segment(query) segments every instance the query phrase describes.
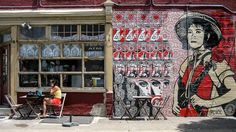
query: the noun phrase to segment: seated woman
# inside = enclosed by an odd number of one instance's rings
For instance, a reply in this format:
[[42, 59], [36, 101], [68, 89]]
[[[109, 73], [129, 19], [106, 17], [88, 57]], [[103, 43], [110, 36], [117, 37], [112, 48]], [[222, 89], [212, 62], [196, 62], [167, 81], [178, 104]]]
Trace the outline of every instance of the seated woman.
[[44, 98], [43, 107], [43, 117], [47, 116], [46, 115], [47, 105], [53, 104], [51, 105], [57, 105], [61, 104], [61, 90], [59, 86], [58, 85], [58, 81], [56, 80], [52, 80], [50, 81], [51, 87], [50, 94], [54, 97], [52, 98]]

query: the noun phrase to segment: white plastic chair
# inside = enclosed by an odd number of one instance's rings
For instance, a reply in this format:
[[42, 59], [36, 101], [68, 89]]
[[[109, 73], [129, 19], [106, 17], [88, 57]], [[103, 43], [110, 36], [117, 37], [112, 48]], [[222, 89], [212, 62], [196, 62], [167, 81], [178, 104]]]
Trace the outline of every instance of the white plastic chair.
[[23, 115], [21, 111], [19, 110], [22, 109], [23, 109], [23, 105], [21, 104], [16, 104], [15, 102], [10, 95], [5, 95], [5, 98], [9, 105], [11, 110], [11, 115], [9, 117], [10, 120], [15, 114], [16, 116], [18, 112], [20, 115], [20, 117], [23, 117]]
[[62, 99], [61, 97], [62, 101], [61, 104], [57, 105], [53, 104], [50, 104], [46, 105], [49, 106], [49, 110], [52, 112], [53, 112], [54, 115], [55, 113], [55, 108], [59, 108], [59, 116], [58, 114], [57, 118], [61, 118], [62, 114], [63, 116], [63, 111], [66, 97], [67, 94], [66, 93], [62, 93]]

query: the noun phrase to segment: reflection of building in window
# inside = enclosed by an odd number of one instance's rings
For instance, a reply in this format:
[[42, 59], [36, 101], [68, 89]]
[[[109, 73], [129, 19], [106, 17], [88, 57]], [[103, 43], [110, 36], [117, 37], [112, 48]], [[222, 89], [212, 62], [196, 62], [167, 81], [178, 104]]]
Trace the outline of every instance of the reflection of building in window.
[[93, 74], [89, 75], [85, 75], [85, 87], [104, 87], [104, 79], [103, 74], [99, 75], [100, 74]]
[[21, 27], [20, 28], [20, 38], [23, 39], [40, 39], [45, 38], [45, 27], [33, 27], [30, 29], [25, 28]]
[[38, 70], [38, 60], [20, 60], [19, 64], [20, 62], [20, 71], [27, 72], [37, 72]]
[[83, 24], [85, 25], [81, 25], [81, 40], [96, 40], [103, 41], [105, 38], [105, 34], [104, 36], [105, 29], [104, 25], [92, 24]]
[[78, 39], [77, 32], [77, 25], [53, 25], [51, 29], [51, 39], [54, 40], [76, 40]]
[[85, 65], [86, 71], [104, 71], [104, 60], [85, 60]]
[[74, 87], [81, 87], [81, 79], [82, 81], [81, 75], [71, 75], [71, 86]]
[[38, 87], [38, 75], [34, 75], [30, 74], [32, 75], [20, 75], [19, 80], [20, 78], [20, 87]]
[[55, 79], [59, 81], [59, 85], [60, 87], [60, 83], [59, 79], [60, 81], [60, 78], [59, 74], [52, 74], [48, 75], [50, 74], [45, 75], [47, 74], [42, 74], [41, 77], [41, 86], [44, 87], [50, 87], [51, 85], [50, 84], [50, 80]]

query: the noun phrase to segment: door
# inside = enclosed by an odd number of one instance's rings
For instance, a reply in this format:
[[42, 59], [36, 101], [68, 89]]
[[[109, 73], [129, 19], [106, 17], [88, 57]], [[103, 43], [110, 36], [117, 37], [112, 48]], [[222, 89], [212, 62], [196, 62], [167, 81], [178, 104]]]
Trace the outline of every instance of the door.
[[0, 46], [0, 105], [5, 104], [6, 104], [6, 102], [4, 98], [4, 95], [9, 93], [10, 92], [9, 85], [9, 78], [10, 80], [9, 75], [10, 75], [9, 72], [9, 45], [2, 45], [4, 46]]

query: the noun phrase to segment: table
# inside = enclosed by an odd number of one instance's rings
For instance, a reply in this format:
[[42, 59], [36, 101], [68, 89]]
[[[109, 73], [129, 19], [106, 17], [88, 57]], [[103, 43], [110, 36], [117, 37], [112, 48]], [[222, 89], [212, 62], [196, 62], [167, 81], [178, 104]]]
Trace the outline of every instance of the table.
[[44, 97], [44, 95], [39, 97], [37, 96], [29, 96], [26, 95], [18, 97], [25, 100], [25, 105], [29, 107], [30, 110], [26, 113], [27, 118], [29, 118], [32, 113], [37, 116], [36, 117], [36, 118], [40, 118], [39, 115], [40, 117], [40, 113], [37, 113], [37, 110], [40, 110], [40, 106], [42, 105]]
[[150, 96], [133, 96], [133, 97], [138, 103], [138, 108], [136, 113], [134, 114], [133, 119], [137, 117], [141, 110], [143, 109], [146, 114], [150, 120], [150, 113], [148, 113], [144, 106], [145, 106], [146, 103], [151, 103], [151, 101], [152, 97]]

